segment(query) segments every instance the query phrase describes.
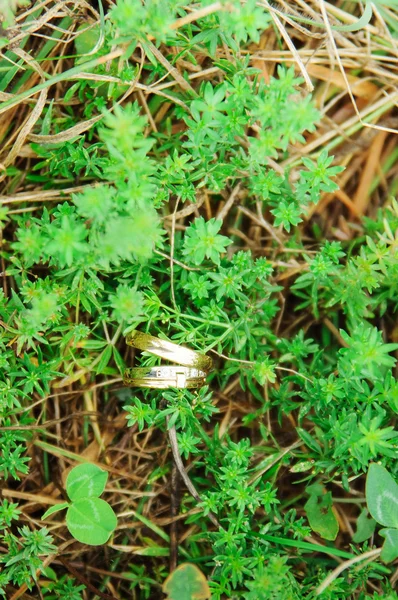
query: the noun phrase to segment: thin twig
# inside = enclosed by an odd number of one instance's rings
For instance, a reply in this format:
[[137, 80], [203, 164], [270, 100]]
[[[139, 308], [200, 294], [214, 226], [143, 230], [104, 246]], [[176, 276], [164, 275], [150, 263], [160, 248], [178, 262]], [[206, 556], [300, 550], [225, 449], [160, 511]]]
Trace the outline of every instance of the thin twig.
[[4, 165], [8, 166], [12, 164], [19, 153], [24, 143], [30, 132], [40, 117], [45, 106], [47, 97], [48, 91], [47, 89], [41, 91], [38, 101], [35, 106], [33, 110], [26, 121], [21, 129], [15, 142], [11, 150], [8, 155], [4, 161]]
[[102, 592], [96, 587], [88, 580], [76, 569], [67, 561], [63, 557], [59, 555], [58, 559], [64, 566], [76, 579], [84, 584], [90, 591], [104, 600], [117, 600], [115, 596], [107, 594]]
[[314, 87], [301, 58], [291, 39], [286, 30], [284, 26], [270, 4], [265, 0], [264, 0], [264, 4], [269, 10], [273, 20], [281, 35], [285, 41], [289, 49], [294, 57], [301, 72], [305, 81], [307, 89], [311, 93], [314, 89]]
[[335, 54], [335, 56], [341, 72], [346, 84], [347, 91], [350, 97], [353, 107], [358, 118], [363, 126], [378, 130], [387, 132], [396, 133], [396, 130], [386, 127], [375, 125], [362, 120], [355, 98], [351, 90], [351, 87], [349, 82], [344, 68], [341, 62], [337, 46], [330, 24], [328, 16], [326, 9], [324, 0], [319, 0], [319, 4], [320, 8], [327, 32]]
[[278, 236], [275, 232], [271, 225], [265, 220], [261, 213], [257, 216], [245, 207], [239, 204], [238, 210], [247, 216], [260, 226], [264, 228], [279, 245], [283, 245], [283, 241]]
[[170, 513], [171, 517], [170, 530], [170, 573], [177, 567], [178, 559], [178, 521], [176, 518], [178, 515], [180, 503], [179, 486], [180, 475], [174, 459], [171, 475], [170, 488]]
[[[176, 430], [174, 426], [168, 428], [168, 435], [171, 448], [174, 460], [179, 473], [187, 488], [190, 493], [197, 502], [201, 503], [202, 501], [199, 494], [190, 479], [187, 473], [183, 464], [179, 450], [177, 437]], [[217, 528], [222, 528], [216, 517], [209, 511], [208, 516], [211, 521]], [[170, 417], [167, 417], [167, 425], [169, 422]]]
[[217, 219], [224, 220], [227, 215], [232, 207], [238, 196], [241, 188], [241, 184], [239, 183], [238, 183], [233, 190], [229, 197], [227, 201], [217, 214]]

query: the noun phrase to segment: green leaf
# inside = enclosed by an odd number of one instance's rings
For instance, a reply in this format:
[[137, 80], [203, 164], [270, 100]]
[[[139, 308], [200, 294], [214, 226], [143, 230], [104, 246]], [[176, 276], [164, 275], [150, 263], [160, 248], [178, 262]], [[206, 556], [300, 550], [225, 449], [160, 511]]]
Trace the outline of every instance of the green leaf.
[[117, 519], [113, 510], [107, 502], [99, 498], [86, 498], [73, 503], [69, 508], [66, 517], [66, 522], [68, 529], [74, 538], [83, 543], [90, 545], [100, 545], [106, 543], [117, 525]]
[[99, 39], [100, 35], [100, 29], [99, 25], [92, 26], [89, 30], [89, 26], [93, 23], [87, 22], [80, 24], [79, 31], [81, 28], [82, 32], [75, 39], [75, 45], [77, 54], [84, 56], [86, 60], [86, 55], [92, 51], [95, 47]]
[[66, 489], [70, 500], [74, 502], [78, 500], [95, 497], [99, 497], [103, 493], [108, 477], [108, 473], [92, 463], [83, 463], [73, 468], [68, 475], [66, 482]]
[[398, 528], [398, 485], [385, 468], [373, 462], [369, 468], [366, 481], [366, 498], [369, 511], [372, 517], [380, 524], [387, 527], [393, 527]]
[[55, 582], [57, 581], [58, 577], [55, 571], [50, 567], [44, 567], [43, 569], [43, 573], [45, 576], [47, 578]]
[[156, 557], [165, 556], [169, 556], [170, 552], [168, 547], [155, 546], [151, 546], [149, 547], [145, 547], [138, 549], [134, 550], [134, 554], [136, 554], [142, 556], [149, 556]]
[[321, 447], [315, 439], [305, 430], [301, 428], [297, 427], [296, 430], [301, 439], [302, 439], [307, 446], [309, 448], [314, 451], [318, 454], [322, 454], [322, 449]]
[[110, 343], [105, 349], [102, 354], [99, 362], [96, 369], [97, 373], [102, 373], [107, 366], [112, 356], [112, 353], [113, 347]]
[[384, 542], [381, 555], [381, 559], [385, 562], [390, 562], [398, 558], [398, 529], [386, 528], [379, 531], [381, 536], [385, 538], [385, 542]]
[[314, 464], [314, 461], [308, 460], [302, 460], [304, 461], [300, 461], [294, 465], [290, 468], [290, 472], [295, 473], [299, 473], [308, 471], [312, 469]]
[[339, 525], [332, 508], [332, 496], [330, 492], [321, 495], [315, 494], [311, 495], [304, 507], [308, 518], [309, 523], [312, 529], [324, 539], [332, 541], [336, 539], [339, 529]]
[[368, 518], [368, 512], [365, 508], [361, 513], [357, 520], [357, 529], [353, 537], [353, 543], [361, 543], [370, 538], [373, 534], [375, 530], [376, 522], [373, 518]]
[[325, 492], [325, 488], [324, 487], [321, 483], [317, 482], [314, 483], [306, 487], [306, 491], [310, 496], [314, 495], [315, 496], [323, 496]]
[[210, 598], [211, 594], [206, 578], [197, 566], [189, 563], [185, 563], [180, 565], [168, 576], [163, 585], [163, 591], [167, 596], [167, 600], [205, 600]]
[[44, 520], [53, 514], [64, 509], [69, 507], [69, 505], [66, 501], [65, 503], [55, 504], [57, 505], [52, 506], [46, 511], [42, 517], [42, 520]]
[[113, 350], [113, 357], [118, 368], [121, 374], [123, 374], [124, 371], [126, 366], [122, 357], [116, 347], [114, 345]]

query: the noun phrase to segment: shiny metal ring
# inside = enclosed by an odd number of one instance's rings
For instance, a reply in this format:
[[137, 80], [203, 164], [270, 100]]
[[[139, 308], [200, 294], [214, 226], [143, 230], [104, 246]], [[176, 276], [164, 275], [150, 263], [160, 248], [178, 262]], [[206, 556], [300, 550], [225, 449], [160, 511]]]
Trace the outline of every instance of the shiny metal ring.
[[162, 365], [157, 367], [139, 367], [126, 369], [124, 375], [124, 383], [129, 386], [162, 389], [166, 389], [171, 387], [176, 388], [197, 388], [201, 387], [205, 384], [206, 372], [193, 368], [181, 366], [166, 366]]
[[172, 387], [177, 388], [196, 388], [204, 386], [206, 376], [213, 366], [212, 359], [206, 355], [180, 345], [134, 330], [128, 334], [126, 340], [127, 344], [177, 364], [178, 366], [161, 365], [157, 367], [137, 367], [126, 369], [124, 376], [124, 383], [129, 386], [150, 388], [165, 389]]
[[199, 353], [193, 350], [177, 344], [134, 330], [127, 336], [126, 340], [127, 344], [143, 351], [146, 351], [159, 357], [184, 366], [197, 368], [204, 371], [210, 371], [213, 365], [212, 360], [209, 356]]

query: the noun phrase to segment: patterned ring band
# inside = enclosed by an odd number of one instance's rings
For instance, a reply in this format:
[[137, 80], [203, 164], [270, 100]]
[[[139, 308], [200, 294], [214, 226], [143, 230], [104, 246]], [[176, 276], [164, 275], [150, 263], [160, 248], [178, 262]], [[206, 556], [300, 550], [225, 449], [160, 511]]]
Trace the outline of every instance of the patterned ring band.
[[180, 345], [134, 330], [128, 334], [126, 340], [127, 344], [143, 351], [146, 351], [163, 359], [188, 367], [192, 367], [207, 373], [212, 369], [213, 365], [212, 359], [208, 356], [195, 351]]
[[198, 369], [182, 366], [162, 366], [153, 367], [135, 367], [126, 369], [124, 375], [124, 383], [130, 386], [148, 388], [166, 389], [171, 387], [178, 388], [197, 388], [201, 387], [205, 384], [206, 372]]

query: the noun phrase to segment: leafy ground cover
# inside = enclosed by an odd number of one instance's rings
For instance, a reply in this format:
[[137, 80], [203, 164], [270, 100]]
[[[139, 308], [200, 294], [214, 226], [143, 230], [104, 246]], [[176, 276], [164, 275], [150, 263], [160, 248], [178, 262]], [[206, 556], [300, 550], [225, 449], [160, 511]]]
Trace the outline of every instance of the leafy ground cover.
[[[202, 599], [288, 600], [313, 599], [397, 600], [397, 443], [398, 383], [396, 379], [398, 277], [397, 130], [397, 8], [395, 0], [368, 3], [311, 1], [182, 3], [177, 0], [57, 1], [18, 2], [0, 2], [2, 18], [0, 76], [1, 195], [0, 398], [0, 596], [11, 599]], [[137, 328], [210, 354], [216, 364], [203, 389], [162, 391], [125, 388], [122, 377], [125, 366], [156, 364], [156, 359], [126, 346], [125, 334]], [[89, 541], [80, 533], [92, 511], [99, 515], [103, 531]], [[188, 477], [197, 494], [190, 492], [182, 478]]]

